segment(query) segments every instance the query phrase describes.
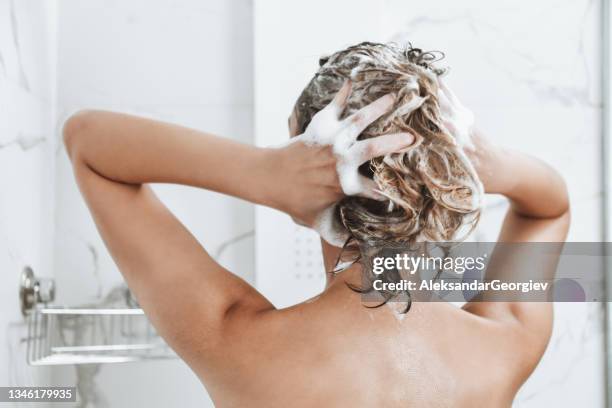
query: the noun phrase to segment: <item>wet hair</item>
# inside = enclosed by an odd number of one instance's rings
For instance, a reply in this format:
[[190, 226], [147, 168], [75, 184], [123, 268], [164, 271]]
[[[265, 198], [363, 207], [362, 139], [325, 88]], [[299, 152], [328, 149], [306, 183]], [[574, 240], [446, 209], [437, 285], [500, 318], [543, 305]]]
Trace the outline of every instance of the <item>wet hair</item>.
[[446, 242], [460, 239], [471, 231], [479, 219], [482, 188], [476, 172], [454, 137], [444, 124], [438, 100], [438, 75], [444, 74], [444, 69], [436, 67], [436, 62], [444, 55], [436, 52], [425, 52], [410, 45], [403, 47], [397, 45], [363, 42], [320, 59], [319, 69], [298, 98], [295, 109], [299, 134], [304, 132], [314, 115], [328, 104], [346, 80], [350, 78], [352, 82], [352, 93], [342, 117], [346, 117], [385, 94], [392, 93], [396, 95], [395, 104], [389, 112], [368, 126], [359, 137], [360, 141], [385, 134], [406, 131], [416, 136], [412, 148], [372, 160], [359, 168], [362, 174], [373, 179], [388, 201], [382, 202], [355, 196], [344, 197], [336, 206], [335, 217], [348, 232], [349, 237], [343, 248], [343, 260], [359, 261], [365, 247], [379, 247], [388, 244], [413, 244], [425, 242]]

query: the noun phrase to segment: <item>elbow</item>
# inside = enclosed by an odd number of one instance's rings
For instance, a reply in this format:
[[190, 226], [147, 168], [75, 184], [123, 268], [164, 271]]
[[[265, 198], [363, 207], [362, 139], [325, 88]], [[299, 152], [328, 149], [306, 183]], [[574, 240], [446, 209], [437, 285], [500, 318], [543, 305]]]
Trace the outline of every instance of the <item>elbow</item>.
[[560, 189], [562, 192], [562, 196], [560, 202], [560, 211], [559, 209], [560, 216], [566, 216], [569, 220], [570, 214], [570, 202], [568, 188], [566, 183], [564, 179], [560, 176]]
[[571, 209], [569, 197], [565, 183], [564, 181], [563, 183], [565, 194], [565, 198], [562, 207], [561, 215], [559, 217], [562, 223], [563, 227], [564, 235], [564, 239], [567, 239], [571, 224]]
[[70, 159], [73, 161], [83, 153], [83, 148], [86, 144], [87, 135], [91, 133], [90, 131], [95, 119], [95, 111], [85, 110], [81, 110], [71, 115], [64, 123], [62, 131], [64, 145]]
[[548, 199], [542, 200], [544, 209], [542, 214], [542, 218], [551, 219], [562, 219], [568, 224], [570, 220], [570, 201], [568, 189], [565, 179], [557, 171], [553, 170], [551, 177], [547, 181], [550, 193], [548, 195]]
[[567, 236], [569, 232], [571, 224], [571, 211], [568, 203], [568, 206], [565, 212], [560, 217], [563, 223], [564, 239], [567, 239]]
[[567, 185], [564, 179], [559, 175], [558, 179], [560, 195], [556, 203], [557, 205], [552, 217], [549, 217], [556, 219], [562, 236], [564, 241], [566, 240], [568, 235], [571, 224], [571, 208], [569, 195]]

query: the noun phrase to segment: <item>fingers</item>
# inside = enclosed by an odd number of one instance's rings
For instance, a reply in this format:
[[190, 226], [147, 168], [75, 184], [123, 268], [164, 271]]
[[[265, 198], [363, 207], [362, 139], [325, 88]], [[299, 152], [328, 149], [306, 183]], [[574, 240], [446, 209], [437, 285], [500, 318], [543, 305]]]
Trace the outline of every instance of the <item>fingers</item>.
[[453, 116], [455, 111], [457, 107], [451, 100], [448, 95], [446, 86], [440, 78], [439, 80], [440, 87], [438, 91], [438, 101], [440, 108], [441, 113], [445, 116]]
[[334, 97], [332, 101], [328, 106], [330, 110], [332, 110], [336, 118], [339, 118], [341, 114], [345, 108], [351, 93], [352, 89], [352, 83], [350, 79], [347, 79], [339, 90]]
[[348, 196], [360, 196], [380, 201], [387, 200], [384, 196], [380, 194], [377, 184], [371, 179], [360, 174], [358, 169], [359, 165], [354, 161], [347, 162], [340, 162], [337, 167], [338, 180], [343, 193]]
[[457, 127], [453, 121], [449, 120], [445, 120], [444, 119], [443, 124], [451, 135], [455, 135], [456, 134], [458, 130]]
[[440, 87], [445, 95], [448, 99], [452, 105], [458, 106], [462, 105], [458, 98], [451, 89], [447, 86], [445, 81], [443, 79], [439, 78], [438, 82], [439, 82]]
[[390, 134], [385, 135], [355, 143], [346, 154], [343, 155], [341, 161], [337, 167], [339, 181], [343, 192], [347, 195], [357, 195], [368, 198], [385, 202], [386, 198], [378, 191], [378, 187], [374, 181], [360, 174], [358, 169], [360, 164], [377, 157], [398, 152], [411, 146], [415, 142], [415, 138], [412, 134], [403, 132]]
[[315, 114], [312, 119], [305, 132], [308, 136], [309, 141], [314, 144], [321, 145], [332, 145], [338, 132], [343, 126], [339, 119], [341, 114], [345, 108], [351, 93], [352, 86], [350, 80], [347, 80], [336, 94], [333, 99], [326, 107]]
[[377, 157], [384, 156], [391, 153], [395, 153], [410, 147], [415, 141], [415, 137], [409, 133], [394, 133], [356, 142], [351, 149], [354, 153], [356, 157], [356, 161], [360, 164]]
[[450, 102], [444, 91], [440, 89], [439, 91], [438, 89], [438, 101], [440, 108], [441, 112], [444, 114], [448, 114], [452, 111], [452, 107]]
[[380, 193], [377, 184], [371, 179], [359, 174], [357, 168], [349, 165], [345, 170], [339, 173], [339, 178], [341, 187], [344, 194], [348, 196], [359, 196], [379, 201], [385, 201], [386, 197]]
[[348, 135], [352, 140], [356, 140], [360, 133], [367, 128], [370, 124], [389, 111], [393, 105], [396, 97], [392, 94], [387, 94], [359, 110], [344, 120], [349, 126]]
[[361, 175], [360, 178], [361, 187], [362, 191], [358, 195], [362, 197], [368, 198], [379, 201], [385, 201], [388, 199], [383, 195], [379, 191], [378, 185], [371, 179]]

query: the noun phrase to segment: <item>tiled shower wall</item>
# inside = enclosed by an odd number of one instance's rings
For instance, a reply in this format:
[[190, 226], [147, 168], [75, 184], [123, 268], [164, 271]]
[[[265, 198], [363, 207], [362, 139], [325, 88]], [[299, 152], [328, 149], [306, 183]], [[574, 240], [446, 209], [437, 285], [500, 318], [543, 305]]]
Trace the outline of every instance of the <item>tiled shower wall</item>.
[[54, 132], [55, 42], [55, 2], [0, 0], [0, 335], [0, 386], [49, 385], [51, 380], [49, 370], [35, 369], [26, 366], [25, 343], [26, 330], [19, 306], [18, 293], [20, 274], [25, 265], [30, 265], [38, 276], [51, 276], [53, 272], [54, 180], [53, 174], [55, 142]]

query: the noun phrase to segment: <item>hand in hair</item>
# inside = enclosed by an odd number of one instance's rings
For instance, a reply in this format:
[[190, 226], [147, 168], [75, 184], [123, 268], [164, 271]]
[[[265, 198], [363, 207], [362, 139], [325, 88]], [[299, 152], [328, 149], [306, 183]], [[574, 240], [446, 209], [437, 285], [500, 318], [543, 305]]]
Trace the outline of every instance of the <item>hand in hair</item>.
[[383, 96], [344, 119], [340, 119], [351, 93], [351, 83], [347, 80], [330, 103], [315, 115], [303, 134], [294, 138], [290, 144], [277, 150], [280, 167], [284, 170], [277, 175], [283, 191], [279, 198], [283, 202], [277, 206], [290, 215], [300, 224], [311, 226], [320, 213], [347, 195], [356, 195], [380, 200], [385, 198], [377, 193], [374, 181], [358, 173], [358, 167], [374, 158], [403, 150], [411, 146], [416, 138], [409, 133], [403, 132], [387, 134], [380, 137], [361, 141], [357, 140], [358, 136], [373, 122], [390, 110], [394, 103], [395, 98], [391, 93]]
[[[504, 148], [491, 142], [474, 125], [474, 116], [471, 111], [464, 106], [455, 94], [442, 79], [438, 79], [440, 87], [438, 94], [440, 109], [444, 124], [448, 130], [459, 136], [458, 141], [473, 165], [486, 193], [491, 194], [503, 194], [511, 200], [514, 210], [523, 215], [536, 218], [541, 217], [547, 218], [560, 216], [568, 210], [568, 201], [565, 183], [558, 173], [541, 161], [521, 153]], [[538, 197], [542, 191], [546, 191], [550, 200], [531, 199], [532, 195]]]
[[457, 142], [463, 149], [473, 165], [486, 193], [493, 194], [503, 193], [513, 173], [507, 173], [499, 174], [498, 167], [501, 161], [500, 157], [503, 153], [503, 149], [490, 141], [476, 128], [474, 115], [459, 99], [442, 78], [438, 78], [439, 89], [438, 98], [442, 120], [443, 124], [450, 133], [456, 136]]

